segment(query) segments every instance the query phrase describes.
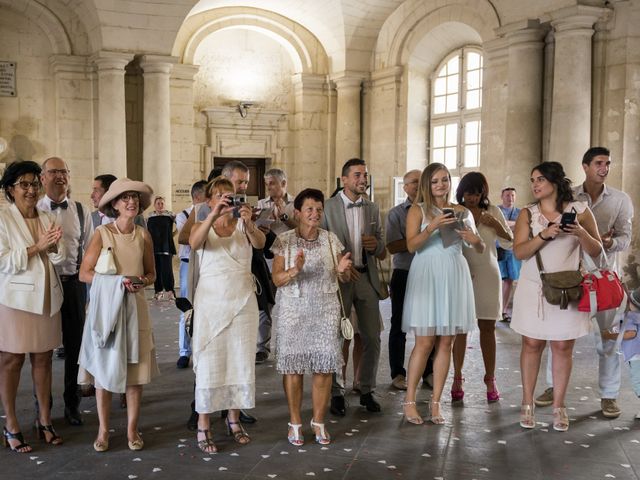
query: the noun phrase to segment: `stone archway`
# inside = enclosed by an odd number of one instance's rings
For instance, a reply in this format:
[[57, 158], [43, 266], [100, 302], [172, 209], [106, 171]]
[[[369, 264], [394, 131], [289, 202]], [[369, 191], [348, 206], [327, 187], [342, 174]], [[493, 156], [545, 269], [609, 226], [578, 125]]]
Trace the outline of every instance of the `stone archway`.
[[[206, 143], [201, 145], [200, 157], [203, 170], [209, 171], [213, 157], [262, 157], [267, 159], [267, 166], [276, 166], [287, 171], [292, 191], [306, 185], [326, 189], [328, 182], [327, 174], [329, 109], [328, 58], [324, 48], [315, 36], [299, 24], [276, 13], [258, 9], [233, 7], [208, 10], [188, 17], [178, 32], [172, 53], [181, 63], [175, 67], [181, 69], [194, 64], [201, 52], [198, 48], [206, 44], [215, 45], [216, 36], [228, 40], [230, 35], [244, 35], [253, 39], [263, 37], [265, 45], [277, 44], [288, 56], [291, 66], [287, 79], [290, 102], [285, 102], [285, 107], [279, 107], [277, 102], [260, 101], [241, 113], [238, 106], [241, 100], [253, 100], [250, 85], [242, 96], [222, 95], [202, 105], [195, 104], [202, 95], [193, 96], [193, 91], [202, 92], [201, 82], [206, 81], [204, 72], [211, 70], [210, 65], [203, 65], [200, 73], [195, 73], [196, 66], [191, 67], [195, 78], [192, 83], [192, 107], [201, 113], [202, 123], [198, 126]], [[210, 88], [223, 87], [214, 83]]]

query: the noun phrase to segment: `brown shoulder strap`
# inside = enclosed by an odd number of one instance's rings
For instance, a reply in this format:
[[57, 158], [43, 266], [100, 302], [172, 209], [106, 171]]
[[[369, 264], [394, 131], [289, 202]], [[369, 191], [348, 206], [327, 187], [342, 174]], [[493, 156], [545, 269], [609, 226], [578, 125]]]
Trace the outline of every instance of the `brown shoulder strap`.
[[[533, 239], [532, 219], [531, 212], [529, 208], [525, 207], [529, 228], [529, 239]], [[544, 270], [544, 269], [541, 257], [539, 250], [536, 250], [535, 255], [536, 259], [536, 263], [539, 271], [541, 274]]]

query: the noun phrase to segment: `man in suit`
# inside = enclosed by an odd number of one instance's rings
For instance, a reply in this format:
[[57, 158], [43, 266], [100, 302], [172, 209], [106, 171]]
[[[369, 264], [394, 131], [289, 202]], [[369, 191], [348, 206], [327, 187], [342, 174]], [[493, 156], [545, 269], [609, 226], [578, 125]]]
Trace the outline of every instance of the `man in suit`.
[[63, 345], [65, 350], [64, 399], [65, 404], [64, 417], [70, 425], [83, 425], [83, 420], [79, 409], [80, 395], [77, 383], [78, 371], [78, 360], [85, 318], [86, 286], [79, 281], [78, 274], [84, 251], [89, 243], [93, 231], [91, 218], [89, 209], [78, 202], [70, 201], [68, 195], [70, 171], [63, 159], [56, 157], [50, 157], [42, 163], [41, 181], [46, 195], [37, 204], [38, 208], [55, 215], [57, 225], [63, 227], [63, 243], [66, 250], [66, 260], [55, 267], [62, 283], [64, 298], [61, 310], [63, 337]]
[[[345, 247], [345, 252], [350, 252], [353, 263], [351, 274], [351, 282], [340, 285], [347, 317], [354, 306], [358, 317], [358, 326], [363, 344], [360, 374], [361, 403], [369, 412], [381, 412], [380, 404], [373, 398], [380, 351], [380, 340], [381, 322], [378, 302], [382, 295], [375, 258], [385, 250], [380, 215], [378, 206], [363, 197], [369, 182], [366, 164], [362, 159], [354, 158], [347, 161], [342, 168], [341, 179], [344, 186], [343, 191], [325, 202], [323, 228], [335, 233]], [[331, 413], [341, 416], [345, 416], [344, 385], [344, 378], [334, 377], [334, 384], [332, 388]]]

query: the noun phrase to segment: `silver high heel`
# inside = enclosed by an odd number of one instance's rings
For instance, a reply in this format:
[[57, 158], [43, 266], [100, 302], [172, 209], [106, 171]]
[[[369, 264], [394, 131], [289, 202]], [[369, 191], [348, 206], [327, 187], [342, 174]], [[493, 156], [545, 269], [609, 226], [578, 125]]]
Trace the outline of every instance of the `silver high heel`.
[[[317, 423], [312, 419], [309, 423], [315, 434], [315, 440], [317, 444], [323, 445], [327, 445], [331, 443], [330, 435], [325, 431], [325, 427], [324, 423]], [[319, 434], [315, 432], [315, 428], [318, 428], [320, 430]]]

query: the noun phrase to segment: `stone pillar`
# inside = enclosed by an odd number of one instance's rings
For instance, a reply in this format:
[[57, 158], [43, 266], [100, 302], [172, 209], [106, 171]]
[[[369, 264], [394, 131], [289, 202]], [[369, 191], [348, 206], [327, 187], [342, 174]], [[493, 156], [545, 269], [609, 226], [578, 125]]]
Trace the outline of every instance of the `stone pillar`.
[[56, 144], [50, 152], [63, 158], [67, 163], [72, 173], [74, 192], [81, 201], [87, 201], [94, 175], [94, 133], [93, 102], [93, 68], [89, 62], [88, 57], [69, 55], [54, 55], [50, 57], [50, 69], [54, 83], [55, 111], [55, 130]]
[[601, 8], [579, 6], [552, 13], [551, 24], [554, 28], [555, 48], [553, 91], [549, 155], [549, 160], [562, 163], [568, 176], [576, 183], [584, 179], [581, 164], [582, 155], [591, 145], [592, 54], [593, 25], [602, 13]]
[[97, 67], [98, 77], [98, 160], [96, 166], [96, 174], [110, 173], [120, 177], [125, 177], [127, 172], [125, 91], [124, 81], [125, 67], [133, 58], [133, 54], [102, 51], [92, 58]]
[[[171, 155], [172, 175], [175, 195], [176, 189], [184, 190], [192, 185], [195, 179], [208, 177], [209, 169], [203, 169], [200, 154], [199, 147], [194, 130], [194, 96], [193, 91], [194, 77], [198, 70], [199, 66], [188, 64], [175, 64], [172, 69], [170, 83], [171, 89], [170, 93], [171, 101]], [[184, 195], [180, 198], [173, 198], [179, 205], [173, 205], [176, 210], [182, 206], [188, 206], [191, 201], [190, 195]]]
[[483, 78], [481, 124], [481, 170], [485, 175], [489, 184], [492, 188], [492, 197], [496, 203], [499, 198], [499, 190], [504, 186], [505, 176], [509, 174], [515, 175], [515, 172], [506, 172], [504, 167], [505, 153], [507, 105], [509, 89], [507, 84], [508, 80], [508, 41], [504, 38], [496, 38], [483, 43], [484, 58], [483, 63]]
[[[367, 83], [366, 94], [369, 100], [367, 127], [369, 134], [369, 157], [367, 161], [370, 174], [374, 183], [374, 199], [383, 211], [393, 207], [393, 176], [403, 176], [408, 167], [407, 148], [409, 116], [407, 110], [407, 97], [409, 93], [406, 80], [407, 70], [401, 66], [394, 66], [372, 72], [371, 81]], [[426, 151], [425, 144], [426, 138], [422, 138], [422, 148]]]
[[143, 180], [151, 186], [156, 194], [164, 196], [167, 209], [171, 209], [172, 203], [171, 135], [170, 120], [170, 73], [173, 65], [176, 61], [175, 57], [146, 55], [141, 58], [140, 66], [143, 70], [144, 88], [143, 127]]
[[345, 74], [332, 79], [336, 83], [337, 95], [336, 128], [336, 145], [335, 168], [334, 172], [335, 176], [340, 176], [341, 166], [350, 158], [361, 156], [361, 85], [364, 78], [360, 75]]
[[520, 194], [526, 194], [530, 188], [528, 174], [531, 168], [541, 162], [542, 132], [542, 103], [544, 31], [540, 29], [538, 21], [527, 21], [516, 25], [512, 24], [502, 28], [500, 33], [504, 33], [508, 43], [508, 89], [504, 154], [504, 186], [514, 186]]
[[290, 161], [283, 164], [283, 168], [287, 173], [292, 193], [302, 186], [327, 190], [329, 177], [325, 138], [328, 87], [325, 75], [307, 74], [295, 74], [292, 78], [292, 83], [294, 90], [294, 112], [293, 116], [294, 144], [294, 153]]

